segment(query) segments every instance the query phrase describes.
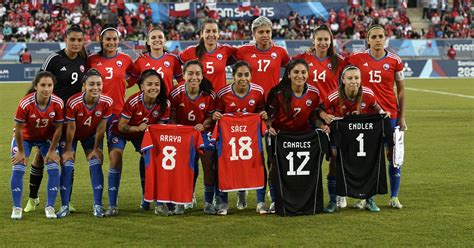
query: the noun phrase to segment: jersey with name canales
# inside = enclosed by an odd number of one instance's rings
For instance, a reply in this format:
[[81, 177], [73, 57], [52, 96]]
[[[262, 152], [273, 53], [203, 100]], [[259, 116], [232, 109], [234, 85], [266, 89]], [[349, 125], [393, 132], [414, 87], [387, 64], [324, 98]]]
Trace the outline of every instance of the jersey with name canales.
[[[124, 106], [123, 110], [120, 117], [129, 121], [127, 125], [132, 126], [138, 126], [142, 123], [145, 123], [149, 125], [159, 123], [157, 122], [161, 121], [165, 122], [169, 120], [170, 112], [170, 104], [168, 100], [166, 109], [162, 112], [159, 104], [155, 104], [149, 108], [145, 106], [144, 101], [144, 92], [140, 91], [130, 96]], [[139, 138], [143, 136], [143, 132], [127, 133], [123, 133], [118, 130], [117, 126], [119, 122], [114, 122], [112, 128], [113, 132], [119, 135], [128, 139]]]
[[373, 115], [369, 116], [363, 115], [354, 115], [344, 117], [344, 119], [331, 122], [331, 141], [337, 148], [337, 160], [336, 164], [337, 186], [337, 195], [343, 196], [347, 196], [360, 199], [366, 199], [374, 195], [387, 193], [386, 171], [384, 151], [384, 141], [393, 142], [389, 119], [379, 115]]
[[299, 97], [292, 95], [288, 113], [285, 112], [284, 99], [282, 90], [275, 91], [275, 95], [270, 96], [267, 102], [267, 111], [272, 121], [272, 127], [278, 130], [293, 132], [303, 132], [311, 130], [310, 121], [316, 117], [320, 99], [318, 89], [311, 85], [306, 84], [303, 94]]
[[227, 86], [223, 88], [217, 93], [216, 106], [216, 111], [223, 113], [245, 112], [252, 113], [257, 113], [260, 111], [264, 110], [264, 106], [265, 102], [263, 88], [256, 84], [250, 82], [248, 92], [242, 97], [238, 96], [233, 89], [233, 84]]
[[212, 138], [217, 139], [218, 171], [218, 189], [225, 192], [241, 190], [245, 190], [260, 189], [264, 187], [264, 167], [262, 141], [261, 126], [261, 117], [257, 114], [252, 114], [237, 113], [233, 114], [225, 114], [217, 123]]
[[260, 85], [264, 90], [265, 98], [268, 96], [270, 89], [277, 85], [280, 79], [280, 69], [286, 66], [290, 60], [290, 58], [285, 48], [277, 45], [273, 45], [268, 49], [264, 51], [257, 48], [256, 45], [250, 44], [239, 47], [235, 54], [236, 60], [243, 60], [250, 64], [252, 75], [252, 81], [256, 84]]
[[95, 104], [90, 108], [86, 105], [84, 97], [85, 97], [85, 93], [78, 93], [69, 99], [66, 105], [66, 117], [67, 121], [71, 121], [75, 122], [76, 128], [74, 139], [77, 140], [83, 140], [93, 136], [95, 133], [98, 125], [103, 119], [107, 119], [111, 116], [112, 112], [112, 108], [113, 102], [111, 98], [105, 95], [101, 95]]
[[329, 144], [327, 135], [320, 130], [310, 131], [311, 132], [300, 133], [279, 132], [275, 139], [274, 151], [276, 162], [276, 169], [271, 172], [271, 179], [275, 188], [276, 196], [275, 204], [277, 215], [286, 216], [321, 213], [323, 209], [323, 194], [321, 165], [324, 159], [324, 155], [329, 153]]
[[153, 57], [150, 53], [147, 53], [142, 56], [138, 57], [134, 63], [134, 70], [131, 76], [137, 81], [143, 71], [150, 69], [156, 70], [160, 75], [163, 79], [168, 95], [174, 87], [173, 78], [177, 80], [178, 82], [182, 81], [182, 71], [181, 64], [179, 60], [176, 55], [168, 53], [164, 53], [161, 57], [157, 58]]
[[215, 107], [215, 94], [211, 90], [211, 95], [203, 91], [194, 99], [191, 99], [188, 95], [186, 91], [186, 87], [184, 83], [182, 83], [176, 88], [172, 91], [170, 95], [171, 101], [171, 110], [176, 112], [176, 123], [184, 125], [189, 125], [193, 126], [200, 123], [202, 124], [214, 111]]
[[56, 78], [57, 82], [54, 87], [53, 93], [59, 96], [65, 103], [73, 95], [81, 91], [82, 87], [81, 81], [85, 73], [86, 59], [78, 55], [75, 59], [70, 59], [63, 50], [50, 54], [43, 63], [40, 70], [44, 71], [48, 71], [52, 73]]
[[115, 116], [120, 114], [124, 105], [125, 89], [130, 86], [126, 80], [128, 75], [133, 72], [133, 62], [130, 56], [119, 51], [114, 57], [106, 57], [97, 53], [90, 55], [87, 61], [87, 68], [95, 68], [101, 73], [103, 82], [103, 89], [102, 93], [112, 98], [114, 102], [112, 112]]
[[198, 60], [202, 63], [203, 67], [203, 71], [204, 77], [210, 81], [214, 90], [217, 91], [226, 85], [226, 73], [225, 69], [228, 61], [234, 54], [237, 49], [227, 44], [217, 44], [217, 46], [214, 50], [210, 52], [205, 52], [199, 60], [196, 55], [196, 45], [188, 47], [180, 53], [179, 58], [183, 64], [190, 60]]
[[156, 124], [149, 126], [143, 137], [142, 146], [142, 150], [145, 160], [145, 188], [144, 199], [149, 202], [153, 201], [164, 202], [168, 202], [178, 204], [183, 204], [192, 203], [194, 187], [194, 165], [196, 157], [196, 152], [202, 144], [201, 133], [190, 126]]
[[386, 55], [382, 58], [378, 60], [372, 57], [369, 52], [371, 50], [367, 50], [364, 52], [356, 53], [349, 56], [346, 60], [349, 64], [356, 65], [361, 71], [362, 82], [364, 86], [371, 88], [375, 94], [378, 103], [384, 111], [391, 113], [391, 118], [397, 118], [399, 109], [398, 108], [397, 99], [394, 90], [394, 83], [397, 77], [401, 77], [402, 80], [404, 76], [396, 76], [401, 74], [403, 74], [403, 63], [399, 56], [389, 51], [386, 51]]
[[25, 140], [34, 141], [51, 139], [53, 137], [55, 130], [55, 124], [64, 122], [64, 105], [62, 100], [57, 96], [53, 94], [50, 98], [49, 101], [44, 109], [40, 109], [36, 101], [36, 91], [27, 95], [21, 99], [17, 108], [16, 113], [14, 118], [16, 122], [24, 123], [22, 130], [23, 139]]
[[330, 57], [321, 58], [317, 57], [314, 53], [302, 53], [292, 57], [295, 59], [303, 59], [308, 63], [309, 67], [309, 76], [306, 82], [316, 87], [320, 91], [321, 99], [325, 99], [329, 94], [332, 91], [338, 88], [338, 78], [343, 68], [345, 67], [346, 63], [343, 57], [338, 54], [336, 55], [338, 63], [336, 72], [333, 71], [333, 65], [331, 61]]
[[[326, 113], [331, 114], [337, 117], [342, 117], [346, 115], [354, 114], [357, 110], [358, 101], [351, 101], [346, 98], [342, 98], [342, 106], [341, 103], [341, 97], [339, 94], [338, 90], [335, 90], [327, 97], [321, 105], [321, 107]], [[373, 109], [376, 107], [377, 103], [375, 96], [372, 90], [366, 87], [362, 86], [362, 100], [360, 104], [360, 114], [379, 114]]]

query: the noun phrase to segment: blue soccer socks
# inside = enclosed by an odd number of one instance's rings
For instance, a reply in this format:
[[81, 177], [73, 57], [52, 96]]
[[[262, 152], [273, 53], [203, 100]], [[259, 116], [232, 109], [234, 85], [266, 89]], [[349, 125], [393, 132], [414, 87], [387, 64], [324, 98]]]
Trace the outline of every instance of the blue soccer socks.
[[23, 186], [23, 179], [26, 169], [26, 168], [25, 164], [17, 164], [12, 167], [11, 187], [11, 191], [13, 203], [14, 207], [21, 207], [21, 201]]
[[109, 169], [108, 182], [109, 206], [110, 207], [117, 207], [118, 201], [118, 194], [120, 183], [121, 175], [121, 171], [116, 169], [111, 168]]
[[57, 163], [53, 162], [47, 162], [45, 166], [48, 174], [47, 191], [47, 202], [46, 206], [54, 207], [55, 202], [60, 185], [60, 176], [59, 167]]
[[104, 177], [102, 169], [102, 166], [100, 161], [94, 157], [90, 160], [88, 161], [90, 173], [91, 182], [93, 191], [94, 205], [98, 205], [102, 206], [103, 184], [104, 186]]

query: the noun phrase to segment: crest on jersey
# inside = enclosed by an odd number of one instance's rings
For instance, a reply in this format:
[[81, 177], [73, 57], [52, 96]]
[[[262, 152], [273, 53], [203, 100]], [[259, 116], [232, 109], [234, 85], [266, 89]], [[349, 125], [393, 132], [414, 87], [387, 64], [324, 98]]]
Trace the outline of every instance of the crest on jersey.
[[330, 63], [328, 63], [327, 67], [330, 69], [332, 69], [332, 64]]
[[155, 118], [157, 118], [159, 114], [159, 112], [155, 110], [155, 111], [152, 112], [152, 116]]
[[112, 143], [117, 144], [119, 140], [118, 139], [117, 137], [113, 137], [112, 139]]
[[168, 68], [169, 66], [170, 68], [170, 64], [171, 65], [169, 61], [165, 61], [164, 64], [164, 66]]
[[307, 100], [306, 103], [307, 106], [311, 106], [312, 104], [312, 100]]
[[202, 111], [206, 106], [205, 103], [200, 103], [199, 106], [199, 107]]
[[255, 104], [255, 100], [254, 99], [250, 99], [252, 100], [248, 100], [250, 101], [248, 102], [250, 106], [253, 106]]
[[102, 114], [102, 112], [100, 111], [96, 111], [95, 114], [95, 116], [100, 117]]
[[116, 63], [116, 64], [118, 67], [122, 67], [123, 64], [122, 61], [118, 60]]
[[366, 107], [366, 103], [362, 102], [361, 105], [361, 109], [364, 109]]
[[84, 72], [85, 70], [85, 68], [82, 64], [79, 69], [80, 69], [81, 72]]
[[50, 118], [54, 118], [56, 114], [54, 113], [56, 112], [50, 112], [49, 115]]
[[274, 59], [276, 59], [277, 58], [277, 54], [274, 52], [271, 53], [271, 58]]
[[389, 70], [390, 67], [388, 63], [385, 63], [383, 66], [384, 71], [385, 70]]
[[219, 53], [218, 55], [217, 53], [217, 58], [218, 60], [222, 60], [223, 59], [223, 55]]

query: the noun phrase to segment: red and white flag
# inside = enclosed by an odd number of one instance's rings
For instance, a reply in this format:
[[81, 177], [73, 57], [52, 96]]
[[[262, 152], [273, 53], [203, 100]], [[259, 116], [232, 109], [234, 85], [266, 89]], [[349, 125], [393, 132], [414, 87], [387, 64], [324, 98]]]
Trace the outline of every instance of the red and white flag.
[[169, 4], [169, 16], [178, 17], [186, 17], [190, 15], [190, 4], [189, 2], [187, 3], [173, 3]]
[[245, 0], [239, 3], [239, 11], [244, 12], [250, 11], [251, 9], [251, 2], [249, 1], [245, 1]]

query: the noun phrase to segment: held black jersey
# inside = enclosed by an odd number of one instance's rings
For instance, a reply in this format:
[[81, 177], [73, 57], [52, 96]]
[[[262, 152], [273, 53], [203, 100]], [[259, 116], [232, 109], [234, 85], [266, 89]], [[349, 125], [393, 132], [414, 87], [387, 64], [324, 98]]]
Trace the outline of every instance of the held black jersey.
[[387, 194], [387, 188], [386, 169], [384, 151], [384, 140], [391, 141], [392, 137], [389, 119], [379, 115], [373, 115], [369, 116], [365, 115], [352, 116], [348, 116], [340, 120], [334, 121], [331, 125], [331, 143], [337, 147], [336, 178], [337, 195], [343, 196], [347, 196], [360, 199], [366, 199], [377, 194]]
[[275, 158], [270, 175], [275, 191], [275, 201], [276, 213], [281, 216], [306, 215], [320, 213], [323, 211], [323, 194], [321, 170], [321, 165], [325, 155], [330, 149], [327, 135], [321, 131], [312, 131], [304, 133], [297, 133], [279, 132], [273, 143]]
[[78, 55], [75, 59], [72, 60], [68, 57], [63, 49], [57, 52], [50, 54], [44, 62], [40, 70], [43, 71], [49, 71], [56, 77], [57, 83], [54, 87], [53, 93], [60, 97], [64, 102], [67, 102], [68, 98], [77, 93], [81, 92], [82, 86], [82, 79], [85, 73], [86, 60], [82, 57]]

